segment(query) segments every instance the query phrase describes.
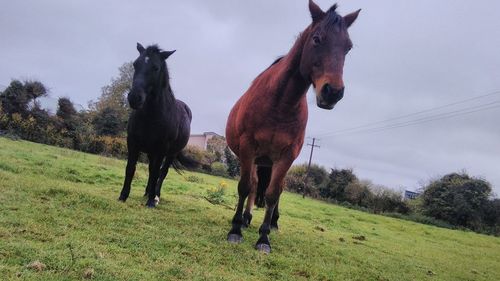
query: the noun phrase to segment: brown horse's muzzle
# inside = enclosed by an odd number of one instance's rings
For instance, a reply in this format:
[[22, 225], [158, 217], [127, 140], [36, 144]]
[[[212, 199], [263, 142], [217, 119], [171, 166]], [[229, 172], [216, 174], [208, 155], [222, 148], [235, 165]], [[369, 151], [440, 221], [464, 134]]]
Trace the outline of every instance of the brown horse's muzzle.
[[343, 98], [344, 94], [344, 87], [334, 87], [329, 84], [330, 83], [326, 83], [321, 86], [321, 88], [315, 87], [317, 106], [323, 109], [325, 109], [330, 110], [334, 108], [335, 104]]
[[344, 94], [344, 87], [338, 88], [334, 88], [329, 85], [331, 84], [325, 84], [322, 88], [320, 93], [318, 96], [317, 103], [320, 108], [332, 110], [336, 103], [342, 99]]

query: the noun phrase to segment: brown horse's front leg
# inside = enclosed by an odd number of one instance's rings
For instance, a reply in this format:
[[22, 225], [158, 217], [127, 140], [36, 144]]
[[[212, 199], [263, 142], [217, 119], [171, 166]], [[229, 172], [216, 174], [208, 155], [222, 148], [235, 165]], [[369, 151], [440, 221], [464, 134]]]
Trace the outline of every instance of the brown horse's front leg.
[[274, 211], [278, 204], [280, 196], [283, 190], [284, 178], [293, 161], [281, 160], [273, 165], [271, 180], [265, 194], [266, 206], [266, 210], [264, 220], [262, 224], [259, 229], [260, 236], [255, 246], [256, 249], [262, 252], [267, 254], [271, 252], [271, 248], [269, 239], [269, 235], [271, 230], [273, 219]]

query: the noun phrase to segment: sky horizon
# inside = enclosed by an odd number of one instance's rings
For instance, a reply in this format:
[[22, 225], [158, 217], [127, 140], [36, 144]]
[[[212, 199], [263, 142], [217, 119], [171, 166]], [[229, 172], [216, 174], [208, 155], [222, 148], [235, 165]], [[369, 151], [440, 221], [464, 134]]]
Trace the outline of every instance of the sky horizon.
[[[484, 178], [493, 184], [495, 194], [500, 195], [500, 131], [497, 121], [500, 116], [500, 21], [496, 14], [500, 7], [500, 3], [493, 1], [429, 1], [408, 2], [351, 0], [339, 2], [338, 12], [343, 15], [361, 8], [361, 13], [349, 31], [354, 47], [346, 58], [344, 71], [345, 97], [331, 112], [317, 107], [312, 92], [308, 92], [309, 116], [306, 136], [318, 138], [320, 147], [314, 151], [313, 162], [329, 168], [352, 168], [359, 177], [395, 189], [415, 190], [430, 180], [448, 173], [466, 170], [470, 175]], [[174, 94], [189, 105], [193, 112], [192, 134], [210, 130], [223, 135], [228, 113], [235, 102], [246, 90], [255, 77], [277, 57], [287, 53], [298, 35], [311, 22], [306, 1], [255, 1], [242, 3], [226, 0], [213, 2], [192, 0], [170, 3], [159, 1], [124, 3], [116, 0], [103, 2], [91, 1], [80, 2], [56, 0], [42, 1], [8, 1], [0, 13], [0, 33], [5, 43], [0, 46], [3, 66], [0, 70], [0, 86], [7, 86], [12, 79], [36, 79], [49, 86], [51, 98], [68, 97], [75, 103], [86, 107], [88, 102], [100, 96], [102, 87], [118, 74], [118, 67], [137, 58], [136, 41], [146, 46], [155, 43], [165, 50], [178, 50], [167, 60]], [[295, 164], [307, 162], [310, 148], [305, 145]], [[325, 11], [336, 1], [317, 0], [318, 5]]]

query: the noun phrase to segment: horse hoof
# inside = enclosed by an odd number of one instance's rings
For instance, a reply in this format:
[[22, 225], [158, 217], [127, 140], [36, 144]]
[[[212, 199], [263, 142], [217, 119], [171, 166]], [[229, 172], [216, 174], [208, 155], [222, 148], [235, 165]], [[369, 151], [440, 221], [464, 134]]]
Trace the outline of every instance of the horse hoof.
[[155, 202], [154, 201], [152, 202], [148, 202], [146, 203], [146, 207], [151, 208], [155, 208], [156, 206]]
[[234, 244], [239, 244], [243, 242], [243, 237], [242, 235], [234, 234], [228, 234], [227, 239], [228, 242]]
[[271, 250], [271, 249], [270, 245], [266, 244], [256, 244], [255, 249], [262, 253], [266, 254], [270, 254]]
[[118, 199], [118, 201], [125, 202], [126, 202], [127, 198], [120, 196]]

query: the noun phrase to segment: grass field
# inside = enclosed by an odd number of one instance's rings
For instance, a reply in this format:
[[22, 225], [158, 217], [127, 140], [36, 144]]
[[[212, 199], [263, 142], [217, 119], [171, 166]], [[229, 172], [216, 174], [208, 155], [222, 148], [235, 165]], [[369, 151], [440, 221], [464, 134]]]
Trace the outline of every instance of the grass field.
[[147, 177], [146, 165], [139, 165], [129, 200], [125, 204], [117, 201], [123, 178], [125, 162], [118, 160], [37, 144], [0, 138], [0, 280], [74, 280], [89, 278], [96, 280], [500, 280], [500, 238], [467, 232], [444, 229], [386, 217], [368, 214], [285, 193], [281, 201], [280, 231], [271, 233], [273, 252], [269, 255], [260, 254], [252, 248], [258, 237], [257, 230], [263, 216], [263, 210], [255, 210], [253, 225], [244, 232], [245, 240], [241, 245], [231, 245], [225, 241], [233, 211], [226, 206], [210, 204], [203, 196], [224, 181], [228, 184], [228, 205], [234, 205], [236, 182], [196, 173], [170, 174], [164, 184], [163, 199], [157, 209], [146, 209], [142, 195]]

